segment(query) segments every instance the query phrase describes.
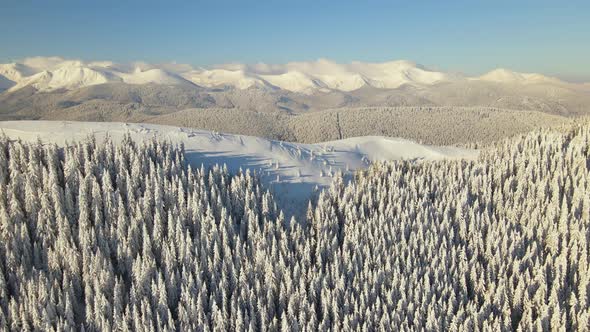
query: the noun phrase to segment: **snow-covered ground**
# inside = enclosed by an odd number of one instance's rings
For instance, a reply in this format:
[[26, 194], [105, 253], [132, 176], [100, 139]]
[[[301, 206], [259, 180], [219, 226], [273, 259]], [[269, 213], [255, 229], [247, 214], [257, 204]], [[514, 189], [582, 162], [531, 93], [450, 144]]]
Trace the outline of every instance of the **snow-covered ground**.
[[461, 158], [475, 158], [478, 151], [453, 147], [439, 147], [422, 145], [408, 140], [374, 136], [353, 138], [316, 144], [302, 144], [268, 140], [262, 138], [159, 125], [96, 122], [38, 121], [0, 121], [0, 131], [12, 138], [19, 138], [26, 141], [35, 141], [39, 138], [44, 141], [62, 145], [68, 142], [85, 139], [92, 133], [99, 139], [104, 138], [107, 134], [115, 141], [120, 139], [128, 132], [134, 140], [148, 139], [155, 136], [176, 143], [184, 143], [187, 160], [196, 167], [220, 164], [226, 164], [230, 171], [236, 171], [241, 168], [255, 170], [260, 176], [263, 183], [268, 186], [276, 197], [278, 202], [287, 214], [297, 213], [306, 207], [308, 201], [315, 191], [330, 184], [332, 179], [331, 175], [340, 170], [345, 174], [369, 165], [371, 161], [410, 159], [435, 160]]

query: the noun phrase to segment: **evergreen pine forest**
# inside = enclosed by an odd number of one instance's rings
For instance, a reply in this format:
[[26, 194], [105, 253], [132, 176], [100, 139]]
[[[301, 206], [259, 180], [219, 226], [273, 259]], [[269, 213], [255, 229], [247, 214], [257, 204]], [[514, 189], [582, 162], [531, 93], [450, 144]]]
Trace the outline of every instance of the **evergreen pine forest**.
[[135, 142], [128, 136], [120, 144], [92, 138], [62, 147], [0, 138], [0, 330], [13, 331], [433, 331], [582, 331], [590, 329], [589, 289], [590, 187], [590, 124], [579, 124], [564, 128], [540, 130], [501, 141], [481, 150], [478, 160], [406, 161], [376, 163], [347, 182], [337, 174], [331, 187], [321, 192], [301, 218], [286, 218], [254, 172], [246, 171], [231, 175], [222, 165], [208, 169], [189, 166], [182, 147], [158, 140]]

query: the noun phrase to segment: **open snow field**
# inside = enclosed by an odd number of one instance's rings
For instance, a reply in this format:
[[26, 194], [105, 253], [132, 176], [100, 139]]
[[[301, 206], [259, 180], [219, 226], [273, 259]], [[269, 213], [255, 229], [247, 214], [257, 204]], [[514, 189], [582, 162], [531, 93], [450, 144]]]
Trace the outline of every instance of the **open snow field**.
[[442, 147], [422, 145], [408, 140], [375, 136], [360, 137], [315, 144], [305, 144], [282, 142], [255, 137], [220, 133], [194, 129], [157, 125], [95, 122], [41, 121], [0, 121], [0, 131], [12, 138], [33, 141], [40, 140], [61, 145], [74, 141], [83, 140], [92, 134], [99, 140], [108, 135], [115, 141], [119, 140], [128, 132], [134, 140], [144, 140], [154, 137], [184, 144], [187, 160], [193, 167], [208, 166], [225, 164], [232, 173], [242, 168], [256, 171], [260, 176], [262, 181], [274, 194], [280, 207], [289, 215], [303, 212], [310, 197], [318, 190], [331, 183], [332, 175], [339, 171], [350, 175], [354, 170], [368, 166], [373, 161], [398, 160], [403, 159], [432, 160], [466, 158], [476, 158], [478, 151], [453, 147]]

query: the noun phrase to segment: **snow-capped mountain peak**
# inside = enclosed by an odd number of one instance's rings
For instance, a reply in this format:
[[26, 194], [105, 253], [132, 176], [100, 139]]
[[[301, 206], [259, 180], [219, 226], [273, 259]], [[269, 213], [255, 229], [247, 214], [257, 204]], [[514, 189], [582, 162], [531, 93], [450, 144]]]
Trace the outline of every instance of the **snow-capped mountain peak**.
[[491, 71], [477, 78], [479, 80], [495, 82], [500, 83], [518, 83], [523, 84], [546, 83], [564, 83], [558, 79], [550, 77], [535, 73], [523, 73], [515, 72], [504, 68], [500, 68]]
[[5, 77], [5, 78], [14, 82], [17, 82], [23, 79], [24, 77], [32, 75], [37, 72], [35, 70], [23, 64], [19, 63], [10, 63], [6, 64], [0, 64], [0, 75]]
[[132, 73], [127, 73], [117, 72], [114, 74], [124, 82], [130, 84], [146, 84], [150, 83], [168, 85], [193, 85], [189, 81], [182, 77], [174, 73], [169, 72], [163, 69], [157, 68], [143, 70], [143, 69], [137, 66]]
[[99, 84], [121, 80], [117, 76], [107, 71], [101, 71], [89, 68], [73, 61], [67, 65], [64, 65], [55, 70], [45, 70], [25, 78], [16, 84], [11, 90], [16, 90], [26, 86], [32, 86], [41, 91], [45, 91], [59, 89], [74, 89], [86, 86]]

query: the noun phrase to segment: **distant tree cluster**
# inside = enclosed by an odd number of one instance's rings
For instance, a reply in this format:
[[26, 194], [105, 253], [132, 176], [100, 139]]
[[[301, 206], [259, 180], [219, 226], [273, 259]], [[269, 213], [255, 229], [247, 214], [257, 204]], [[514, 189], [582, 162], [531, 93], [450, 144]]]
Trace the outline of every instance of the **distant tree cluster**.
[[[106, 101], [92, 100], [85, 103], [49, 113], [44, 119], [64, 119], [80, 121], [105, 121], [142, 122], [194, 128], [280, 140], [304, 143], [316, 143], [361, 136], [376, 136], [401, 137], [427, 144], [442, 145], [472, 145], [476, 143], [489, 144], [501, 139], [528, 132], [541, 127], [558, 126], [571, 120], [566, 117], [535, 111], [501, 109], [490, 107], [439, 107], [431, 106], [342, 108], [318, 111], [309, 111], [293, 114], [285, 112], [260, 112], [247, 108], [201, 108], [178, 110], [167, 109], [162, 106], [150, 106], [151, 108], [136, 103], [122, 104], [116, 101]], [[37, 109], [32, 109], [33, 115]]]
[[347, 185], [338, 175], [330, 189], [322, 192], [303, 220], [285, 220], [270, 194], [261, 189], [256, 176], [245, 171], [231, 176], [224, 168], [192, 169], [184, 162], [183, 148], [154, 140], [138, 144], [127, 138], [120, 144], [90, 141], [65, 147], [0, 140], [0, 329], [16, 330], [240, 330], [326, 331], [331, 330], [587, 330], [590, 326], [589, 286], [590, 166], [590, 125], [563, 131], [540, 131], [499, 143], [475, 161], [397, 162], [378, 164], [359, 174]]
[[[475, 143], [489, 144], [501, 139], [528, 132], [540, 127], [558, 126], [570, 120], [560, 116], [540, 112], [508, 110], [489, 107], [437, 107], [417, 106], [415, 107], [381, 107], [347, 108], [301, 113], [292, 115], [249, 111], [245, 109], [189, 109], [147, 118], [136, 118], [137, 121], [212, 130], [223, 132], [305, 143], [317, 143], [353, 137], [372, 136], [402, 137], [427, 144], [444, 145], [454, 145], [458, 144], [471, 146]], [[90, 112], [81, 112], [87, 116]], [[124, 118], [116, 118], [118, 122]]]
[[295, 141], [294, 137], [289, 131], [287, 127], [287, 122], [290, 116], [282, 114], [258, 112], [242, 109], [225, 109], [189, 109], [180, 111], [151, 118], [144, 121], [152, 123], [195, 128], [244, 135], [262, 137], [278, 140], [289, 141]]

